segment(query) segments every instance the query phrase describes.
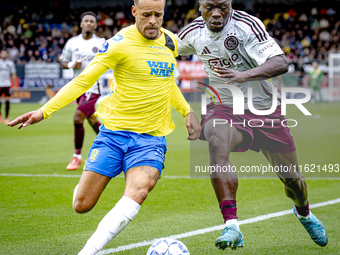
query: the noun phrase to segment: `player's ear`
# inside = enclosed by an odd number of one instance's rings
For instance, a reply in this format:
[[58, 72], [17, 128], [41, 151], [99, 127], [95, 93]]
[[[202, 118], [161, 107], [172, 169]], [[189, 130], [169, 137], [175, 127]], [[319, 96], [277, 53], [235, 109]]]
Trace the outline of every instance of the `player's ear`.
[[137, 14], [136, 8], [133, 4], [132, 9], [132, 14], [135, 18]]
[[200, 2], [199, 4], [199, 9], [200, 13], [202, 11], [202, 7]]

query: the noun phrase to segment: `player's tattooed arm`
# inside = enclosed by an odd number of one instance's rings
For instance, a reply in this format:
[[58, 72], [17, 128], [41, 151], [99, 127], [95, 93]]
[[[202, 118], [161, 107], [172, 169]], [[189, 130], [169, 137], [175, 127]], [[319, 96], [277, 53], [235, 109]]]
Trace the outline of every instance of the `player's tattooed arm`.
[[149, 179], [155, 181], [157, 181], [159, 177], [159, 173], [158, 169], [154, 168], [155, 167], [145, 166], [141, 166], [140, 171], [143, 172], [147, 174]]
[[239, 83], [251, 80], [262, 80], [271, 78], [286, 73], [288, 70], [288, 61], [284, 55], [279, 55], [271, 58], [262, 64], [255, 68], [253, 68], [243, 72], [240, 72], [235, 70], [217, 66], [214, 66], [214, 71], [218, 73], [218, 77], [224, 78], [228, 78], [227, 83], [237, 82]]

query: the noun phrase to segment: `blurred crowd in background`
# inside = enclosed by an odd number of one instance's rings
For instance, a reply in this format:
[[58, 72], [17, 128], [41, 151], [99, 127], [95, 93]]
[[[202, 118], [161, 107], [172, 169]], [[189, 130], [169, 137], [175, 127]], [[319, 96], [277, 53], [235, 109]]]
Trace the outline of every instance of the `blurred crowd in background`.
[[[89, 9], [83, 8], [70, 9], [66, 8], [58, 8], [38, 11], [24, 6], [15, 8], [10, 12], [2, 12], [0, 18], [0, 48], [8, 48], [9, 56], [16, 64], [24, 64], [30, 62], [58, 62], [62, 50], [67, 40], [81, 32], [79, 25], [81, 14], [86, 11], [96, 12], [98, 21], [97, 36], [109, 39], [121, 29], [134, 23], [134, 18], [131, 14], [131, 8], [125, 8], [121, 6], [103, 8], [99, 7]], [[315, 59], [327, 62], [329, 53], [334, 52], [340, 52], [339, 30], [340, 24], [338, 14], [329, 1], [318, 2], [305, 2], [293, 4], [273, 4], [255, 2], [252, 9], [247, 9], [241, 4], [233, 3], [233, 9], [246, 11], [262, 20], [271, 36], [275, 38], [285, 53], [289, 61], [295, 61], [301, 63], [309, 62]], [[193, 9], [187, 6], [179, 6], [171, 5], [166, 7], [163, 26], [175, 33], [200, 15], [197, 7]], [[182, 59], [190, 60], [190, 56]]]

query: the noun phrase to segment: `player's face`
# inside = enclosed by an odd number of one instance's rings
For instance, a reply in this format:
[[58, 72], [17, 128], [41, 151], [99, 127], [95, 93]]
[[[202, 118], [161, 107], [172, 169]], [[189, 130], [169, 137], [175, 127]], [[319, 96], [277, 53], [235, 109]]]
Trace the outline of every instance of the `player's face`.
[[97, 27], [97, 25], [96, 18], [94, 16], [90, 15], [85, 15], [82, 20], [80, 26], [82, 28], [82, 32], [90, 32], [92, 35], [94, 31]]
[[165, 2], [161, 0], [162, 1], [148, 0], [139, 0], [138, 5], [132, 7], [132, 13], [135, 18], [136, 22], [136, 26], [138, 30], [145, 38], [153, 40], [160, 37], [160, 29], [162, 25], [163, 19]]
[[2, 59], [6, 59], [8, 56], [8, 52], [6, 50], [2, 50], [1, 53], [1, 57]]
[[226, 24], [227, 22], [227, 18], [231, 8], [231, 0], [202, 0], [200, 4], [199, 10], [201, 11], [202, 16], [206, 23], [209, 29], [213, 32], [220, 32]]

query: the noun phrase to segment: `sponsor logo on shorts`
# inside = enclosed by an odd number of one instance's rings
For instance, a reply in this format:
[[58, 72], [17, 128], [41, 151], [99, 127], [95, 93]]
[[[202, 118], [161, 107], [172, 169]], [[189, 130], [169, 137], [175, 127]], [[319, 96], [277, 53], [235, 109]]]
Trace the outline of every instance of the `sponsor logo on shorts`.
[[94, 162], [96, 159], [98, 155], [99, 151], [98, 149], [93, 149], [91, 153], [90, 160], [90, 162]]

